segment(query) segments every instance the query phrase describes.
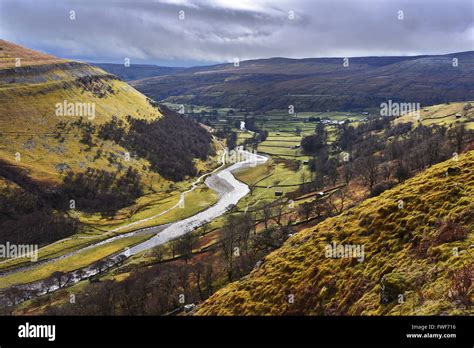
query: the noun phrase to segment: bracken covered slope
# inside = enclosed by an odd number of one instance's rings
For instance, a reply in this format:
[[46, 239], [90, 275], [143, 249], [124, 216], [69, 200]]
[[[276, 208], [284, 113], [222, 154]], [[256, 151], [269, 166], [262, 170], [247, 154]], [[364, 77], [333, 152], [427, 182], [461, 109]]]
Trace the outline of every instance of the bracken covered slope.
[[[438, 315], [473, 314], [474, 285], [472, 279], [474, 272], [474, 200], [474, 150], [434, 166], [379, 196], [368, 200], [338, 216], [330, 218], [293, 236], [278, 250], [267, 256], [259, 267], [255, 269], [245, 278], [230, 284], [214, 294], [198, 308], [197, 315]], [[340, 245], [355, 245], [364, 246], [364, 259], [361, 263], [355, 258], [326, 258], [325, 245], [334, 242]]]

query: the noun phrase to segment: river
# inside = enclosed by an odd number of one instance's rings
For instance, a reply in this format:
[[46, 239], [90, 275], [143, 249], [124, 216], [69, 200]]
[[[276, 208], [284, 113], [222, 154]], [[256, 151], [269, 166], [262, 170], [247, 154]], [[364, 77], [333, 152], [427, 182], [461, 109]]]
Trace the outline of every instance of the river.
[[[249, 187], [236, 179], [232, 173], [238, 170], [262, 164], [267, 161], [267, 157], [245, 151], [239, 150], [236, 157], [240, 161], [220, 170], [212, 172], [204, 181], [207, 186], [217, 192], [219, 199], [214, 205], [194, 215], [179, 221], [163, 225], [150, 227], [119, 235], [53, 259], [43, 261], [3, 273], [2, 276], [22, 271], [36, 267], [40, 264], [48, 263], [71, 256], [85, 250], [105, 244], [120, 238], [129, 237], [141, 233], [151, 233], [155, 235], [147, 240], [123, 251], [107, 258], [111, 265], [131, 256], [157, 246], [161, 245], [192, 231], [196, 228], [215, 219], [223, 214], [250, 192]], [[20, 286], [25, 293], [25, 297], [17, 302], [60, 289], [57, 285], [48, 283], [43, 280]], [[92, 265], [69, 273], [70, 278], [68, 286], [90, 277], [101, 271]], [[195, 188], [200, 178], [193, 185], [190, 191]], [[226, 153], [223, 156], [223, 168]], [[184, 199], [183, 193], [180, 200]]]

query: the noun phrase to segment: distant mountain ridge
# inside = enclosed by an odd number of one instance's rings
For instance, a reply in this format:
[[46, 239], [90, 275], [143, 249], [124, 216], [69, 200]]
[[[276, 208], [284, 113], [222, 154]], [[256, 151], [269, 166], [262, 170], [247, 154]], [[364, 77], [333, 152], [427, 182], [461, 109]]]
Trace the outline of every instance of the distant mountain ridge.
[[174, 74], [185, 70], [187, 68], [171, 67], [165, 67], [153, 65], [132, 64], [129, 66], [125, 66], [124, 64], [102, 63], [91, 63], [91, 65], [98, 67], [112, 74], [117, 76], [125, 81], [129, 81], [158, 76]]
[[469, 51], [443, 55], [435, 55], [380, 57], [358, 57], [350, 58], [346, 61], [342, 58], [310, 58], [302, 59], [274, 58], [243, 61], [236, 66], [232, 64], [221, 64], [209, 66], [188, 68], [165, 75], [143, 78], [130, 83], [146, 95], [156, 100], [178, 103], [239, 108], [254, 110], [286, 109], [290, 105], [301, 111], [313, 111], [359, 109], [379, 106], [381, 102], [391, 99], [395, 101], [417, 102], [427, 105], [439, 104], [448, 101], [472, 100], [474, 96], [474, 51]]

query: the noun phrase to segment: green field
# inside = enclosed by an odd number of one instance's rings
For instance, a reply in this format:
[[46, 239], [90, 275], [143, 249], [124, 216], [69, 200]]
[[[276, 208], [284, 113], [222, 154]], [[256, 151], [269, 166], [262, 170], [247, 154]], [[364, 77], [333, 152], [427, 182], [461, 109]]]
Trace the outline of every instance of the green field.
[[463, 109], [469, 103], [473, 106], [474, 102], [458, 102], [447, 104], [441, 104], [425, 107], [418, 114], [412, 113], [407, 114], [397, 119], [394, 123], [412, 122], [415, 124], [421, 124], [426, 126], [430, 125], [451, 126], [457, 124], [465, 124], [466, 128], [469, 129], [474, 130], [474, 107], [467, 110]]
[[[253, 133], [248, 131], [241, 131], [238, 127], [239, 121], [244, 121], [246, 117], [253, 117], [258, 128], [269, 132], [267, 139], [259, 144], [257, 150], [261, 153], [274, 157], [285, 159], [296, 159], [302, 162], [310, 159], [310, 157], [304, 154], [301, 149], [300, 145], [303, 138], [314, 133], [317, 122], [315, 122], [316, 118], [324, 119], [336, 122], [345, 121], [351, 122], [355, 124], [367, 116], [361, 113], [341, 112], [329, 111], [331, 112], [302, 112], [291, 115], [287, 110], [272, 110], [264, 113], [252, 112], [250, 113], [233, 109], [234, 114], [228, 114], [230, 108], [215, 108], [200, 106], [193, 106], [194, 115], [198, 115], [203, 111], [209, 116], [202, 116], [200, 122], [208, 122], [213, 128], [220, 129], [227, 127], [236, 132], [238, 136], [237, 144], [242, 145], [246, 139], [252, 138]], [[330, 140], [335, 138], [335, 125], [327, 123], [326, 128]], [[178, 110], [182, 105], [167, 103], [168, 107]], [[190, 115], [191, 105], [184, 105], [185, 112]]]
[[79, 252], [72, 256], [54, 261], [49, 263], [43, 264], [29, 270], [8, 275], [0, 279], [0, 288], [5, 288], [14, 285], [28, 283], [47, 278], [56, 271], [60, 271], [67, 272], [76, 270], [87, 266], [99, 260], [123, 250], [133, 245], [146, 240], [152, 236], [149, 235], [137, 235], [116, 240], [112, 242]]

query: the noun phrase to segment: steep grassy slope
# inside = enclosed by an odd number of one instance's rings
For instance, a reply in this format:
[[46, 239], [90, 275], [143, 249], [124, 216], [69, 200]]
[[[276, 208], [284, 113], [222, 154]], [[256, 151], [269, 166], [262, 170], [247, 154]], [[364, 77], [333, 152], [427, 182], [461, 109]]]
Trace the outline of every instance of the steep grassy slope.
[[[30, 176], [41, 181], [57, 183], [62, 172], [66, 169], [74, 171], [82, 171], [86, 168], [106, 168], [113, 169], [118, 166], [131, 167], [144, 173], [144, 179], [147, 184], [160, 182], [160, 176], [146, 169], [149, 165], [148, 161], [132, 155], [130, 159], [124, 157], [128, 150], [112, 141], [100, 139], [90, 127], [98, 127], [114, 119], [124, 122], [125, 131], [128, 126], [127, 115], [133, 120], [143, 120], [149, 122], [162, 118], [165, 112], [172, 119], [167, 126], [182, 127], [186, 125], [169, 112], [153, 105], [149, 99], [122, 81], [98, 68], [82, 63], [65, 61], [20, 47], [0, 40], [0, 52], [9, 57], [8, 62], [16, 56], [24, 57], [20, 67], [11, 67], [10, 63], [0, 66], [0, 158], [8, 164], [26, 169]], [[57, 115], [58, 104], [70, 104], [81, 103], [95, 106], [94, 114]], [[200, 132], [200, 127], [191, 125], [184, 132]], [[107, 160], [109, 153], [115, 159], [111, 161]], [[102, 151], [100, 156], [96, 156], [98, 149]]]
[[[292, 314], [315, 315], [432, 315], [473, 313], [474, 287], [472, 280], [474, 272], [474, 200], [474, 150], [455, 158], [436, 165], [377, 197], [369, 199], [339, 216], [330, 218], [315, 226], [291, 237], [283, 247], [267, 256], [261, 265], [244, 278], [225, 287], [206, 300], [197, 311], [197, 315], [284, 315]], [[364, 259], [360, 262], [355, 258], [326, 258], [326, 245], [331, 244], [364, 246]]]
[[[59, 122], [70, 123], [80, 120], [81, 116], [56, 116], [56, 107], [58, 103], [88, 103], [95, 106], [95, 117], [83, 116], [83, 121], [89, 121], [96, 126], [108, 121], [114, 116], [122, 120], [128, 115], [137, 118], [152, 120], [162, 117], [161, 113], [148, 102], [146, 97], [127, 85], [101, 70], [82, 63], [61, 61], [57, 59], [52, 65], [49, 59], [36, 60], [30, 65], [30, 59], [25, 59], [19, 68], [4, 67], [0, 72], [0, 158], [9, 164], [26, 169], [31, 177], [43, 181], [58, 183], [63, 167], [76, 171], [83, 170], [87, 167], [97, 168], [112, 167], [103, 157], [93, 161], [97, 148], [103, 149], [105, 153], [114, 153], [120, 162], [140, 169], [147, 162], [133, 159], [128, 164], [122, 158], [126, 150], [109, 142], [99, 142], [95, 148], [88, 150], [86, 145], [81, 143], [82, 132], [77, 127], [66, 133], [57, 127]], [[17, 47], [14, 54], [28, 58], [31, 51]], [[0, 45], [7, 48], [10, 46], [3, 41]], [[20, 154], [19, 160], [14, 154]]]
[[[148, 98], [116, 77], [98, 68], [83, 63], [67, 61], [27, 49], [1, 40], [0, 45], [0, 181], [0, 240], [11, 238], [11, 234], [17, 231], [35, 230], [39, 234], [47, 234], [49, 221], [34, 226], [40, 216], [55, 216], [57, 208], [68, 215], [102, 224], [105, 220], [97, 216], [82, 217], [80, 212], [115, 211], [133, 203], [141, 195], [149, 195], [146, 200], [150, 204], [162, 200], [175, 190], [187, 187], [164, 177], [152, 162], [164, 152], [170, 157], [179, 149], [181, 156], [177, 156], [176, 162], [185, 161], [189, 169], [185, 174], [193, 173], [192, 166], [196, 164], [196, 170], [207, 171], [219, 165], [216, 158], [207, 159], [201, 154], [197, 160], [192, 147], [183, 145], [183, 139], [210, 147], [210, 134], [199, 125], [156, 105]], [[152, 143], [144, 147], [140, 140], [154, 135], [135, 131], [133, 144], [122, 139], [106, 137], [112, 134], [100, 131], [113, 121], [120, 123], [120, 132], [125, 137], [134, 123], [149, 125], [157, 132], [167, 132], [170, 136], [158, 146]], [[108, 223], [122, 223], [138, 210], [143, 209], [144, 202], [137, 202], [138, 206], [108, 218]], [[12, 197], [28, 197], [28, 203], [24, 202], [24, 209], [11, 209]], [[87, 205], [92, 202], [88, 196], [100, 191], [97, 197], [109, 196], [108, 202], [97, 199], [95, 206]], [[58, 112], [59, 105], [72, 105], [74, 110], [72, 114]], [[64, 190], [65, 178], [73, 174], [72, 181], [75, 186]], [[29, 240], [42, 244], [58, 238], [31, 238]], [[123, 200], [115, 194], [134, 191], [128, 198]], [[68, 194], [56, 202], [51, 198], [59, 192]], [[69, 199], [73, 199], [78, 203], [74, 211], [69, 209]], [[20, 224], [11, 231], [5, 228], [14, 221]], [[110, 209], [109, 202], [118, 201], [121, 205]], [[92, 173], [86, 181], [79, 177], [84, 173]], [[22, 233], [14, 240], [27, 242]], [[180, 139], [173, 139], [171, 134], [181, 134]], [[15, 65], [17, 56], [21, 58], [19, 67]], [[80, 191], [86, 186], [91, 186], [92, 190]], [[86, 204], [79, 203], [84, 199], [89, 200]], [[127, 175], [131, 180], [122, 180]], [[75, 232], [71, 230], [63, 236]], [[99, 188], [104, 184], [108, 187]]]

